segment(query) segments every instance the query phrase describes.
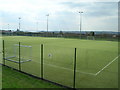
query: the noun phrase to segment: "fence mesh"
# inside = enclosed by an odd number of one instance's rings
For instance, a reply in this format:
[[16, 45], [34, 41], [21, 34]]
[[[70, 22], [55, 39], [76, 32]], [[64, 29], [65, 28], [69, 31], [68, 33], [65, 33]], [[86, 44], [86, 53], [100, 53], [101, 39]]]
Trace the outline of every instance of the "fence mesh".
[[72, 87], [73, 85], [73, 68], [74, 52], [74, 48], [60, 47], [58, 46], [44, 45], [44, 78], [58, 83]]
[[3, 46], [2, 37], [0, 33], [0, 63], [2, 63], [3, 53]]
[[11, 67], [18, 69], [18, 63], [15, 62], [17, 61], [18, 62], [19, 61], [18, 56], [18, 52], [19, 54], [18, 50], [19, 51], [17, 47], [15, 50], [14, 44], [19, 44], [17, 42], [13, 41], [4, 41], [4, 45], [5, 49], [4, 47], [5, 52], [4, 50], [5, 54], [5, 64]]
[[[95, 49], [81, 48], [77, 48], [76, 53], [77, 53], [76, 64], [77, 65], [76, 70], [76, 85], [75, 83], [76, 88], [83, 88], [106, 87], [108, 82], [112, 86], [117, 87], [117, 84], [112, 85], [111, 81], [116, 83], [118, 80], [117, 67], [118, 67], [117, 63], [118, 63], [117, 59], [118, 54], [117, 50], [105, 50]], [[73, 87], [74, 69], [74, 68], [75, 48], [60, 46], [50, 45], [44, 44], [43, 47], [43, 78], [44, 78], [53, 82], [55, 82], [66, 86]], [[19, 61], [19, 53], [20, 55], [20, 59], [21, 61], [25, 61], [27, 62], [21, 62], [21, 71], [31, 74], [35, 76], [42, 77], [41, 72], [42, 74], [41, 67], [41, 44], [30, 43], [29, 41], [24, 42], [24, 41], [20, 43], [20, 54], [19, 51], [19, 42], [6, 40], [8, 41], [5, 41], [5, 64], [9, 66], [14, 68], [19, 69], [19, 64], [9, 60]], [[108, 65], [111, 63], [112, 63], [110, 66]], [[30, 61], [26, 61], [28, 60], [30, 60]], [[110, 78], [108, 76], [109, 74]]]
[[22, 49], [21, 50], [21, 56], [26, 60], [31, 60], [27, 62], [21, 64], [22, 70], [22, 71], [26, 72], [35, 76], [41, 77], [41, 73], [40, 75], [41, 70], [40, 57], [40, 48], [39, 44], [37, 45], [27, 42], [22, 42], [21, 45], [28, 46], [30, 46], [30, 49], [29, 47], [25, 47]]
[[[112, 79], [115, 80], [116, 80], [116, 77], [117, 71], [115, 69], [112, 71], [116, 73], [113, 77], [112, 75], [111, 78], [109, 81], [108, 78], [105, 76], [108, 75], [108, 71], [110, 75], [111, 74], [112, 74], [111, 70], [107, 70], [107, 67], [109, 67], [109, 64], [115, 61], [116, 65], [116, 66], [113, 66], [114, 69], [114, 67], [116, 68], [117, 64], [115, 60], [118, 55], [118, 53], [113, 51], [113, 52], [103, 50], [87, 49], [81, 49], [77, 48], [77, 64], [76, 79], [76, 87], [79, 88], [87, 88], [94, 87], [92, 88], [99, 87], [104, 87], [106, 84], [105, 83], [109, 83], [111, 79], [112, 81]], [[95, 84], [99, 86], [97, 86], [93, 85]], [[101, 74], [102, 72], [102, 76], [100, 76]], [[104, 83], [100, 83], [102, 82], [106, 82]]]

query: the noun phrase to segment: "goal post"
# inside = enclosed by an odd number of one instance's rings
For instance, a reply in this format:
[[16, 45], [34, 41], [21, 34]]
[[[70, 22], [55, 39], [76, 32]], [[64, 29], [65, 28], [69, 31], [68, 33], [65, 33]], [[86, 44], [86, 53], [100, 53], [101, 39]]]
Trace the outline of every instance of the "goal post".
[[[10, 47], [5, 50], [6, 51], [6, 55], [5, 60], [6, 60], [16, 63], [22, 63], [27, 62], [32, 60], [32, 46], [24, 45], [14, 44]], [[9, 51], [9, 50], [12, 50], [10, 54]], [[11, 48], [13, 49], [8, 49]], [[19, 59], [20, 57], [20, 61]], [[19, 49], [20, 49], [20, 50], [19, 51]]]
[[95, 37], [93, 36], [87, 36], [87, 40], [95, 40]]
[[91, 31], [88, 35], [88, 33], [86, 34], [87, 36], [87, 40], [95, 40], [95, 32]]

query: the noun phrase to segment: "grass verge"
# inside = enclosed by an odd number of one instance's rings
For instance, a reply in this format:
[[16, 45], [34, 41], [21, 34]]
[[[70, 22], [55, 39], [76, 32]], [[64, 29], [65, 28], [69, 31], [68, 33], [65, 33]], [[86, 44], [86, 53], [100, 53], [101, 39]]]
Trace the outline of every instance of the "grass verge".
[[2, 88], [62, 88], [60, 87], [50, 83], [44, 82], [46, 81], [39, 80], [35, 78], [31, 77], [21, 73], [9, 68], [3, 66], [2, 69]]

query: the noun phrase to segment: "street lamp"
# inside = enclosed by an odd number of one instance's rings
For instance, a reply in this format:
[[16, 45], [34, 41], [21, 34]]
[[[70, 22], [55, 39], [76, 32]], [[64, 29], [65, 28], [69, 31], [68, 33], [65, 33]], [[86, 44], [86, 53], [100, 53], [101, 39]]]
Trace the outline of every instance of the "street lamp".
[[82, 22], [82, 13], [84, 12], [79, 12], [80, 16], [80, 37], [81, 39], [81, 34]]
[[21, 26], [20, 21], [21, 17], [17, 18], [19, 19], [19, 32], [20, 30], [20, 24]]

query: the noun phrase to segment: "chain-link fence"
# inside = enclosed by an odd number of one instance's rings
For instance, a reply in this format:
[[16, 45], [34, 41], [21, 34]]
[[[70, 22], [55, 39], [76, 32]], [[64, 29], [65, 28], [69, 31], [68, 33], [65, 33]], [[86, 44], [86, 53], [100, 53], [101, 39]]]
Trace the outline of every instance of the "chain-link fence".
[[[86, 88], [105, 87], [106, 84], [111, 81], [115, 81], [116, 84], [117, 82], [117, 65], [118, 53], [115, 51], [112, 52], [107, 50], [85, 49], [87, 48], [72, 48], [63, 46], [59, 46], [43, 44], [37, 44], [26, 42], [5, 41], [4, 41], [3, 39], [3, 65], [6, 65], [16, 69], [23, 72], [28, 73], [34, 76], [36, 76], [40, 78], [66, 86], [73, 88]], [[117, 83], [116, 85], [115, 83], [113, 87], [117, 87]], [[111, 76], [109, 79], [107, 76], [107, 75]], [[112, 62], [113, 67], [109, 65], [111, 65]]]
[[[2, 39], [2, 35], [0, 31], [0, 63], [2, 63], [3, 56], [2, 55], [3, 48]], [[0, 89], [2, 89], [2, 65], [0, 65]]]

